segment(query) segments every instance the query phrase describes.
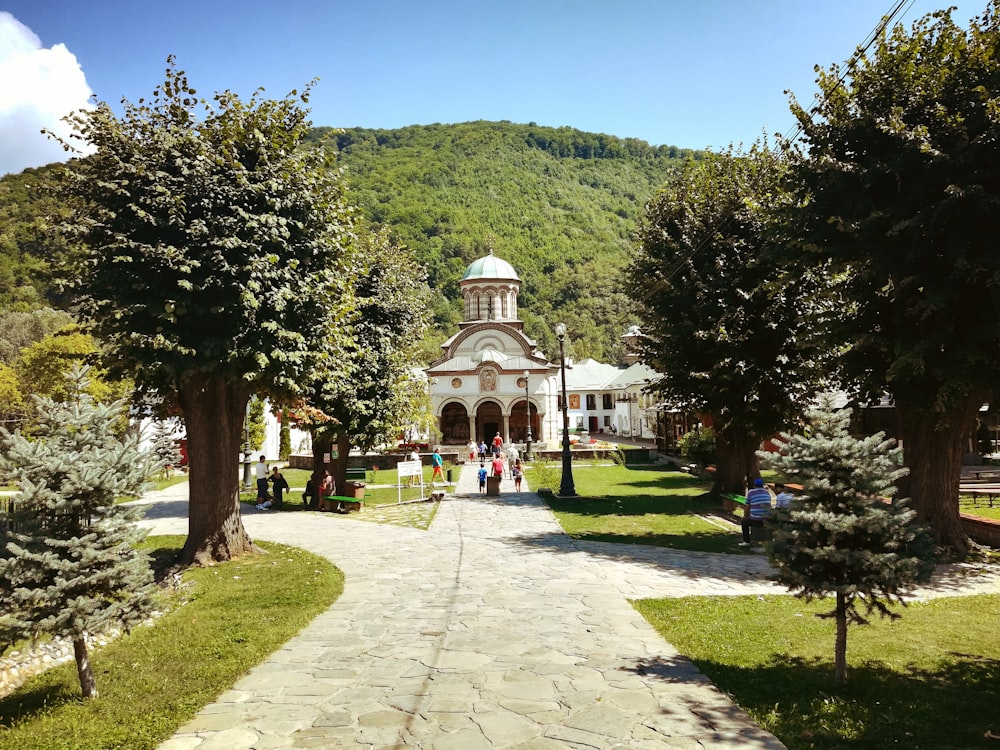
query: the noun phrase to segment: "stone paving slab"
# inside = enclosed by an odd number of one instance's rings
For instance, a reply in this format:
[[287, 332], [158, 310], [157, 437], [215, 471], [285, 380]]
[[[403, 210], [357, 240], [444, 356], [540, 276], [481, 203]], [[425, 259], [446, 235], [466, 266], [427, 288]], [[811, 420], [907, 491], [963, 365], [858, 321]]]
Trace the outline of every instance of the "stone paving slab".
[[[474, 466], [466, 467], [427, 531], [307, 514], [243, 513], [250, 535], [300, 546], [328, 558], [345, 572], [345, 591], [336, 603], [161, 746], [161, 750], [300, 748], [553, 749], [558, 748], [782, 748], [781, 743], [758, 726], [658, 635], [628, 603], [629, 598], [784, 592], [767, 579], [769, 567], [759, 555], [720, 555], [569, 540], [550, 512], [532, 492], [514, 493], [511, 480], [502, 481], [500, 497], [479, 495]], [[150, 514], [146, 523], [158, 533], [186, 533], [186, 517], [161, 511]], [[929, 591], [944, 594], [965, 588], [961, 578]], [[985, 576], [980, 583], [985, 590], [1000, 590], [995, 576]]]

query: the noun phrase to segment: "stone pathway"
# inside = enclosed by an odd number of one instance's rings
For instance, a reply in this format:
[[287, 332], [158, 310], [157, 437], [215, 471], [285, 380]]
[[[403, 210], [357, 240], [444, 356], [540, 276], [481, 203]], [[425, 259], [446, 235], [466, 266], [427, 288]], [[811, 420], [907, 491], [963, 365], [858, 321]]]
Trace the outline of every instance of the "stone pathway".
[[[500, 497], [479, 495], [473, 467], [466, 467], [452, 496], [441, 504], [429, 531], [367, 523], [350, 517], [244, 511], [244, 523], [253, 537], [295, 544], [330, 559], [345, 572], [345, 591], [335, 604], [161, 746], [161, 750], [265, 750], [271, 748], [421, 748], [429, 750], [544, 750], [560, 748], [782, 748], [781, 743], [757, 726], [655, 632], [629, 604], [627, 598], [782, 592], [765, 578], [770, 570], [762, 557], [683, 552], [647, 547], [575, 542], [562, 533], [549, 510], [531, 492], [514, 493], [512, 481], [504, 480]], [[150, 507], [146, 523], [158, 533], [186, 533], [186, 498], [169, 491]], [[995, 575], [982, 581], [983, 590], [1000, 591]], [[960, 584], [947, 582], [933, 593], [956, 592]]]

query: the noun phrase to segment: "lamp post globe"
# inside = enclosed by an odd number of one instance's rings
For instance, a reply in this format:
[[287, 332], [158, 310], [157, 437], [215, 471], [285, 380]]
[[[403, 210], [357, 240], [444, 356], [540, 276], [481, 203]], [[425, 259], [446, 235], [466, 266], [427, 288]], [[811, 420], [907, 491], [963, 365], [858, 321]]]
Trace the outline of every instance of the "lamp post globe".
[[531, 446], [532, 442], [531, 421], [530, 401], [529, 382], [529, 376], [530, 374], [528, 370], [524, 370], [523, 374], [525, 383], [526, 403], [525, 403], [527, 427], [525, 454], [525, 460], [530, 460], [531, 456]]
[[570, 446], [568, 408], [564, 343], [567, 327], [561, 323], [556, 326], [555, 331], [559, 342], [561, 378], [563, 429], [562, 454], [562, 471], [559, 495], [565, 497], [577, 496], [572, 475], [572, 459]]

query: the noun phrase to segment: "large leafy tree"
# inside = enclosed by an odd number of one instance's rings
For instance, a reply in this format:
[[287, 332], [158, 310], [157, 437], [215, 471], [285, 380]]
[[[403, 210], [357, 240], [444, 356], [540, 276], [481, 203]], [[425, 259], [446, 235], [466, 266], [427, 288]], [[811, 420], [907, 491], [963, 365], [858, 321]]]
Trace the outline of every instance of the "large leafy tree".
[[924, 17], [908, 31], [900, 25], [882, 34], [870, 54], [859, 54], [843, 80], [836, 69], [817, 71], [822, 102], [809, 111], [791, 102], [803, 133], [794, 151], [802, 197], [794, 222], [806, 230], [805, 257], [832, 263], [834, 283], [847, 301], [832, 345], [849, 347], [844, 362], [848, 381], [870, 398], [890, 391], [898, 411], [905, 464], [910, 469], [908, 491], [917, 512], [931, 524], [941, 542], [962, 551], [968, 544], [960, 523], [957, 499], [962, 453], [981, 405], [992, 397], [1000, 362], [1000, 327], [991, 311], [1000, 306], [1000, 259], [995, 240], [1000, 231], [1000, 13], [994, 3], [966, 29], [956, 26], [947, 10]]
[[850, 433], [850, 410], [836, 408], [833, 398], [826, 393], [807, 414], [807, 432], [781, 435], [778, 452], [760, 454], [765, 465], [804, 485], [806, 491], [787, 508], [778, 508], [769, 522], [775, 533], [767, 553], [781, 583], [806, 600], [835, 595], [834, 610], [821, 616], [835, 619], [835, 681], [847, 681], [847, 625], [865, 624], [872, 613], [894, 619], [900, 616], [890, 606], [905, 603], [903, 598], [916, 583], [929, 580], [934, 568], [933, 539], [926, 528], [918, 523], [906, 500], [886, 500], [895, 494], [894, 481], [907, 472], [895, 463], [895, 440], [886, 440], [882, 433], [856, 440]]
[[354, 283], [355, 310], [348, 324], [350, 340], [340, 353], [341, 364], [348, 369], [345, 377], [333, 378], [318, 371], [308, 402], [322, 413], [312, 415], [314, 473], [318, 476], [323, 471], [323, 457], [336, 445], [337, 454], [332, 473], [339, 487], [343, 487], [349, 453], [352, 445], [366, 450], [395, 436], [411, 417], [409, 387], [414, 346], [419, 339], [428, 319], [427, 294], [424, 273], [408, 251], [395, 245], [382, 233], [360, 231], [358, 240], [361, 269]]
[[785, 199], [779, 187], [783, 166], [779, 158], [758, 146], [745, 154], [726, 153], [690, 163], [649, 202], [639, 233], [639, 249], [630, 269], [630, 279], [641, 309], [644, 361], [663, 376], [652, 386], [667, 400], [685, 410], [710, 415], [715, 434], [717, 466], [715, 492], [742, 492], [759, 470], [756, 453], [762, 441], [787, 425], [813, 390], [822, 358], [809, 343], [818, 319], [803, 308], [808, 276], [783, 284], [774, 257], [783, 237], [779, 213]]
[[188, 561], [224, 560], [253, 548], [239, 516], [237, 462], [247, 401], [252, 393], [287, 401], [317, 366], [341, 337], [343, 313], [350, 298], [347, 259], [352, 223], [337, 174], [324, 150], [299, 148], [309, 125], [304, 107], [309, 91], [280, 100], [262, 99], [259, 90], [247, 102], [228, 91], [215, 94], [212, 102], [202, 101], [170, 59], [164, 82], [154, 91], [152, 101], [124, 102], [121, 118], [105, 103], [71, 117], [78, 137], [92, 145], [96, 152], [74, 163], [65, 193], [76, 211], [65, 227], [84, 247], [71, 275], [83, 317], [108, 344], [111, 365], [133, 374], [140, 388], [176, 398], [184, 414], [190, 458], [189, 534], [183, 553]]

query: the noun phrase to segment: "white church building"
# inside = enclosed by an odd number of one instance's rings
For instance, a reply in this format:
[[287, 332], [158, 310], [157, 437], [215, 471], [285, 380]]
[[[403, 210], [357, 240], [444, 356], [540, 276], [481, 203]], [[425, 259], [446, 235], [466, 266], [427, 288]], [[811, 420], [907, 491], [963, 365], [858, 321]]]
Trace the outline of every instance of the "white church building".
[[[489, 254], [471, 263], [459, 283], [463, 298], [464, 318], [457, 332], [441, 345], [443, 355], [426, 367], [430, 397], [444, 445], [465, 445], [471, 438], [489, 443], [498, 432], [506, 441], [525, 443], [529, 430], [533, 441], [556, 448], [561, 440], [562, 428], [560, 362], [551, 362], [523, 330], [524, 324], [518, 317], [517, 303], [521, 280], [512, 265], [494, 255], [492, 248]], [[655, 409], [651, 398], [643, 389], [657, 374], [636, 361], [622, 365], [609, 365], [587, 359], [576, 363], [568, 359], [566, 372], [569, 427], [574, 432], [651, 439], [655, 436]]]

